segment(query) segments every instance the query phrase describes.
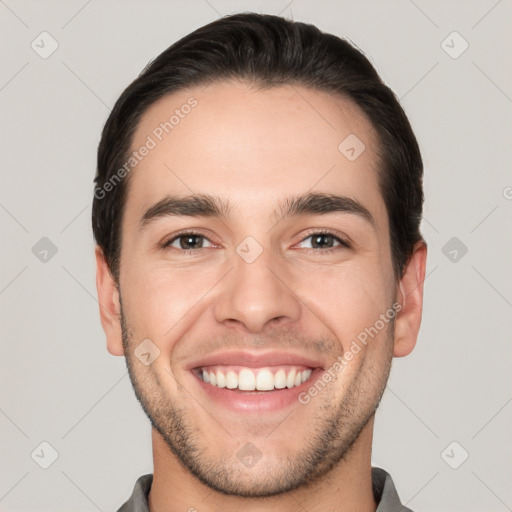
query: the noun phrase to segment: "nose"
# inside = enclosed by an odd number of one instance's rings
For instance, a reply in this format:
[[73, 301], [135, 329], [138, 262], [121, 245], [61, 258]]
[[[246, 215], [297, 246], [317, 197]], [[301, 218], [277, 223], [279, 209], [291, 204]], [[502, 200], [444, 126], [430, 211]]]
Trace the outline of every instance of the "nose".
[[295, 292], [284, 267], [277, 264], [270, 251], [266, 249], [256, 260], [250, 263], [246, 261], [235, 252], [233, 258], [233, 268], [221, 282], [222, 286], [216, 301], [215, 310], [216, 320], [221, 323], [235, 325], [242, 325], [252, 333], [261, 332], [267, 324], [274, 324], [290, 322], [295, 322], [299, 319], [301, 312], [301, 301]]

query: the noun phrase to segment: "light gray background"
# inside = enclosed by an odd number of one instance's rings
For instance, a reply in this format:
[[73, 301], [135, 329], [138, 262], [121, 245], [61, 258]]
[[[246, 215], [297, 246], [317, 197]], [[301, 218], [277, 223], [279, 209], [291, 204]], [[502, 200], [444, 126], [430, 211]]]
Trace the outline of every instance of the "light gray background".
[[[511, 374], [511, 256], [510, 215], [512, 207], [511, 145], [510, 141], [512, 96], [510, 27], [512, 8], [511, 0], [454, 1], [398, 0], [383, 2], [341, 1], [250, 1], [196, 0], [187, 2], [153, 1], [31, 1], [0, 0], [2, 50], [0, 83], [2, 180], [0, 194], [1, 249], [0, 302], [1, 306], [0, 509], [7, 511], [115, 511], [130, 494], [137, 476], [152, 471], [150, 425], [134, 396], [123, 360], [108, 354], [99, 320], [90, 220], [96, 152], [101, 129], [116, 98], [150, 60], [182, 36], [222, 15], [247, 10], [277, 14], [316, 24], [322, 29], [349, 38], [368, 54], [380, 73], [400, 98], [417, 134], [424, 158], [426, 203], [422, 229], [429, 246], [423, 322], [417, 347], [409, 357], [397, 359], [376, 422], [373, 463], [391, 472], [403, 502], [416, 511], [512, 511]], [[60, 47], [45, 60], [30, 47], [42, 31], [48, 31]], [[44, 263], [31, 250], [42, 237], [48, 237], [59, 251]], [[469, 249], [454, 262], [442, 252], [444, 245], [455, 236]], [[36, 464], [51, 455], [39, 446], [46, 440], [59, 454], [48, 470]], [[454, 37], [441, 44], [455, 30], [470, 46], [456, 59], [447, 54], [460, 51], [463, 41]], [[461, 462], [465, 450], [470, 456], [457, 470], [449, 467]]]

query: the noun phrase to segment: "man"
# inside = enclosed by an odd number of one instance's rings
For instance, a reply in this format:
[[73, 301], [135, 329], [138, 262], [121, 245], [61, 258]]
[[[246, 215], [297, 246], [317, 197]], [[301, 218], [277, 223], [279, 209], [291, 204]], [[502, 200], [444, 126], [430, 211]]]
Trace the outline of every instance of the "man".
[[382, 469], [370, 467], [374, 414], [386, 385], [392, 358], [408, 355], [415, 346], [421, 320], [426, 247], [419, 230], [423, 200], [421, 155], [409, 123], [394, 95], [382, 82], [365, 56], [345, 41], [308, 25], [273, 16], [247, 13], [224, 17], [186, 36], [157, 57], [121, 95], [105, 125], [99, 147], [93, 215], [101, 319], [111, 355], [124, 355], [136, 395], [152, 424], [154, 473], [139, 477], [131, 497], [119, 511], [297, 511], [404, 511], [390, 475]]

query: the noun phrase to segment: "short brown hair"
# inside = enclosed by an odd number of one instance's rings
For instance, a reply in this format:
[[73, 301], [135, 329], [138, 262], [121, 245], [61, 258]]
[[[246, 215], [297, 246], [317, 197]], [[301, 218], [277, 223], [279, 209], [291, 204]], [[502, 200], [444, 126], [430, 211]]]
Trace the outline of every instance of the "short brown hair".
[[164, 96], [189, 87], [220, 81], [240, 79], [265, 88], [287, 84], [293, 84], [350, 98], [370, 120], [379, 137], [379, 185], [389, 216], [392, 262], [396, 277], [401, 277], [416, 242], [423, 239], [420, 233], [423, 201], [423, 165], [419, 147], [409, 122], [395, 95], [383, 82], [365, 55], [344, 39], [322, 32], [314, 25], [288, 20], [279, 16], [251, 13], [241, 13], [221, 18], [194, 31], [172, 45], [151, 62], [120, 96], [105, 124], [99, 144], [92, 215], [92, 224], [95, 240], [102, 249], [113, 277], [118, 283], [121, 241], [121, 225], [129, 177], [123, 178], [105, 193], [105, 187], [127, 160], [135, 131], [142, 116], [151, 105]]

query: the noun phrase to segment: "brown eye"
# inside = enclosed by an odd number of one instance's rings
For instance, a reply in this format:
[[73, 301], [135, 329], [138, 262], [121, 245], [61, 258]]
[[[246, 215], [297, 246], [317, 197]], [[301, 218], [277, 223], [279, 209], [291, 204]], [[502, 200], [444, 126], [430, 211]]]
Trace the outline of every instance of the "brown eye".
[[324, 247], [332, 248], [334, 244], [335, 241], [333, 236], [328, 234], [317, 234], [311, 236], [313, 249], [314, 248], [326, 248]]
[[[198, 249], [205, 248], [204, 241], [207, 241], [208, 239], [202, 235], [194, 233], [183, 233], [175, 237], [164, 243], [163, 247], [166, 248], [171, 247], [180, 250], [193, 250]], [[208, 240], [207, 244], [208, 243], [212, 244]]]
[[311, 241], [310, 243], [311, 247], [305, 247], [306, 249], [319, 250], [326, 249], [327, 251], [330, 250], [334, 250], [341, 247], [349, 247], [349, 244], [343, 240], [339, 237], [331, 233], [327, 232], [316, 232], [303, 239], [301, 243], [303, 243], [310, 239]]

